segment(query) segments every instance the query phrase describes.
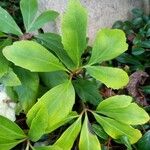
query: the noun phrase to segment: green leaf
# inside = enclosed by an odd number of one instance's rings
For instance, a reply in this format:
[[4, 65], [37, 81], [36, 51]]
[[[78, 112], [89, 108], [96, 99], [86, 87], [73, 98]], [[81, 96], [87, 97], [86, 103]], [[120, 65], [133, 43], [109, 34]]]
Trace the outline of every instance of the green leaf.
[[142, 86], [142, 91], [147, 94], [150, 94], [150, 85], [146, 85], [148, 86]]
[[11, 68], [10, 67], [8, 71], [0, 80], [0, 82], [6, 86], [16, 86], [21, 85], [21, 84], [20, 80]]
[[39, 40], [40, 40], [41, 44], [45, 46], [46, 48], [50, 49], [53, 53], [57, 55], [57, 56], [63, 63], [66, 67], [72, 70], [76, 69], [75, 68], [75, 65], [71, 59], [68, 55], [66, 51], [63, 48], [62, 42], [61, 40], [61, 36], [57, 34], [51, 33], [43, 33], [45, 34], [40, 34], [35, 37]]
[[133, 47], [132, 50], [132, 54], [134, 55], [138, 55], [136, 56], [143, 54], [145, 51], [145, 49], [140, 47]]
[[36, 30], [39, 29], [44, 26], [44, 24], [48, 23], [50, 21], [54, 21], [59, 14], [55, 11], [51, 10], [47, 11], [46, 11], [41, 14], [32, 24], [30, 27], [30, 29], [28, 29], [28, 32], [31, 32]]
[[22, 107], [26, 114], [28, 112], [31, 107], [35, 104], [38, 92], [39, 82], [39, 78], [37, 73], [33, 73], [27, 70], [17, 67], [14, 68], [16, 69], [14, 69], [18, 76], [21, 82], [21, 85], [19, 86], [14, 87], [14, 91], [17, 93], [18, 97], [18, 99]]
[[123, 86], [127, 85], [127, 84], [129, 80], [127, 73], [121, 69], [117, 68], [98, 66], [88, 66], [87, 68], [86, 66], [87, 71], [91, 76], [105, 84], [106, 86], [114, 89], [118, 89], [123, 87]]
[[20, 3], [20, 7], [23, 18], [24, 23], [26, 31], [27, 32], [29, 32], [29, 30], [31, 27], [33, 21], [34, 21], [36, 14], [38, 10], [38, 4], [37, 0], [21, 0]]
[[144, 48], [150, 48], [150, 40], [144, 40], [146, 41], [142, 41], [140, 46]]
[[24, 141], [24, 139], [22, 140], [10, 140], [3, 138], [0, 137], [0, 144], [1, 150], [10, 150], [14, 147], [20, 143]]
[[[132, 99], [132, 97], [123, 95], [118, 95], [109, 98], [101, 102], [97, 108], [98, 113], [100, 113], [114, 119], [123, 123], [132, 125], [143, 124], [147, 122], [150, 119], [148, 115], [144, 109], [140, 108], [137, 104], [133, 103], [131, 103]], [[133, 117], [130, 117], [131, 116]]]
[[[143, 124], [149, 121], [149, 116], [144, 109], [140, 108], [137, 104], [133, 103], [132, 103], [128, 106], [123, 108], [119, 108], [113, 109], [111, 107], [107, 107], [105, 111], [105, 109], [100, 109], [99, 113], [103, 114], [109, 117], [119, 121], [126, 124], [134, 125]], [[121, 103], [120, 104], [121, 106]]]
[[112, 138], [116, 139], [120, 139], [120, 137], [125, 136], [127, 136], [131, 144], [133, 144], [137, 142], [142, 136], [141, 132], [138, 130], [131, 127], [130, 125], [124, 124], [113, 119], [105, 117], [103, 117], [94, 113], [93, 113], [95, 118], [100, 125], [102, 126], [106, 133], [112, 137]]
[[58, 123], [65, 119], [71, 111], [75, 101], [75, 92], [73, 87], [71, 81], [68, 81], [55, 87], [50, 90], [40, 98], [36, 104], [31, 108], [27, 115], [27, 122], [30, 127], [32, 122], [36, 114], [41, 107], [43, 105], [47, 107], [48, 113], [48, 126], [46, 130], [46, 132], [50, 133], [52, 129], [55, 129], [55, 126], [58, 126]]
[[84, 51], [86, 47], [86, 37], [87, 19], [87, 13], [86, 11], [80, 3], [79, 0], [70, 0], [69, 3], [67, 10], [62, 19], [62, 42], [64, 46], [64, 48], [77, 67], [80, 65], [80, 60], [81, 56]]
[[6, 150], [10, 149], [26, 139], [26, 136], [23, 131], [18, 125], [6, 118], [2, 116], [0, 116], [0, 146], [2, 150]]
[[3, 50], [3, 53], [6, 58], [10, 61], [11, 61], [16, 65], [29, 70], [33, 72], [48, 72], [60, 70], [65, 70], [64, 66], [61, 64], [57, 58], [41, 45], [33, 41], [21, 41], [17, 42], [14, 42], [13, 45], [5, 47]]
[[34, 147], [33, 150], [64, 150], [60, 148], [61, 147], [55, 146], [45, 146], [41, 147]]
[[33, 120], [32, 121], [29, 132], [28, 134], [30, 139], [35, 142], [39, 140], [41, 137], [41, 136], [45, 134], [45, 131], [48, 125], [48, 111], [46, 107], [46, 106], [43, 105], [36, 114]]
[[132, 97], [124, 95], [115, 95], [117, 96], [113, 96], [106, 99], [99, 104], [96, 110], [99, 111], [103, 110], [108, 111], [110, 110], [108, 109], [120, 109], [125, 108], [130, 105], [132, 101]]
[[12, 41], [10, 38], [8, 38], [4, 40], [0, 46], [0, 78], [5, 74], [7, 73], [9, 68], [9, 64], [8, 60], [4, 57], [2, 53], [2, 49], [6, 46], [11, 45]]
[[90, 127], [90, 124], [88, 120], [87, 114], [86, 113], [84, 122], [83, 124], [80, 136], [79, 146], [79, 150], [86, 150], [84, 149], [89, 150], [93, 150], [91, 149], [96, 150], [101, 150], [101, 147], [99, 141], [97, 137], [91, 130], [89, 127]]
[[74, 112], [70, 112], [68, 116], [64, 118], [61, 122], [57, 123], [56, 125], [51, 128], [51, 131], [53, 131], [58, 128], [72, 121], [72, 120], [77, 118], [78, 116], [78, 114]]
[[134, 8], [132, 11], [132, 13], [135, 17], [139, 17], [143, 15], [143, 11], [142, 10], [138, 8]]
[[26, 138], [26, 136], [23, 131], [17, 124], [2, 116], [0, 116], [0, 123], [1, 121], [0, 126], [0, 138], [5, 138], [9, 140], [15, 140], [22, 139]]
[[96, 106], [97, 106], [102, 99], [102, 98], [99, 91], [97, 87], [92, 81], [82, 79], [78, 79], [74, 81], [74, 86], [77, 93], [81, 100], [85, 101], [83, 102], [88, 102]]
[[43, 83], [49, 88], [51, 88], [55, 86], [65, 82], [67, 79], [68, 81], [68, 76], [66, 72], [62, 71], [57, 71], [53, 72], [45, 73], [40, 73], [40, 76]]
[[116, 58], [117, 60], [118, 61], [125, 64], [139, 65], [142, 65], [140, 61], [135, 57], [127, 53], [123, 53], [123, 54]]
[[150, 130], [149, 131], [148, 130], [138, 142], [137, 145], [137, 150], [149, 150], [150, 148]]
[[61, 136], [56, 142], [56, 143], [53, 144], [57, 146], [58, 146], [64, 150], [70, 150], [72, 147], [74, 143], [74, 142], [76, 139], [81, 129], [81, 120], [82, 116], [81, 116], [77, 119], [78, 120], [74, 122]]
[[105, 61], [110, 60], [118, 56], [124, 52], [128, 49], [128, 46], [126, 42], [126, 38], [124, 32], [122, 30], [116, 29], [101, 29], [97, 34], [93, 47], [92, 54], [91, 58], [89, 62], [90, 65], [93, 64]]
[[8, 12], [1, 7], [0, 8], [0, 31], [4, 32], [5, 33], [11, 33], [19, 36], [23, 34], [22, 32], [14, 20], [9, 14]]
[[105, 140], [108, 140], [109, 137], [100, 125], [94, 124], [93, 123], [92, 128], [96, 135]]
[[120, 142], [123, 144], [127, 147], [127, 150], [132, 150], [132, 147], [129, 141], [127, 136], [123, 136], [120, 138]]

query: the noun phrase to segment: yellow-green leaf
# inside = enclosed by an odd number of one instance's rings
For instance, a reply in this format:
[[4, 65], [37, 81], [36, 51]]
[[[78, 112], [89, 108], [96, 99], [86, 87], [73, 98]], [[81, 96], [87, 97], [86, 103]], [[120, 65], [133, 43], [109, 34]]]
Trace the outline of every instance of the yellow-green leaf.
[[[87, 115], [85, 115], [85, 119], [83, 124], [80, 136], [79, 146], [79, 150], [101, 150], [101, 147], [98, 139], [94, 132], [90, 130], [90, 123], [89, 123]], [[92, 127], [91, 128], [92, 130]]]
[[123, 87], [123, 86], [127, 85], [127, 84], [129, 80], [127, 73], [121, 69], [117, 68], [108, 67], [102, 66], [90, 66], [86, 67], [87, 71], [91, 76], [105, 84], [106, 86], [114, 89], [118, 89]]
[[79, 0], [69, 0], [69, 4], [66, 12], [63, 16], [62, 21], [62, 42], [64, 46], [64, 48], [70, 57], [73, 61], [76, 66], [79, 66], [80, 64], [80, 60], [81, 56], [84, 51], [86, 47], [86, 37], [87, 19], [87, 13], [86, 11], [80, 3]]
[[118, 56], [128, 49], [128, 44], [127, 46], [125, 34], [122, 30], [116, 29], [101, 29], [97, 34], [93, 47], [91, 59], [90, 58], [89, 64], [94, 64], [100, 62], [101, 62], [112, 59]]
[[29, 132], [28, 135], [29, 133], [29, 137], [33, 142], [34, 140], [34, 142], [39, 140], [41, 137], [41, 136], [45, 134], [45, 131], [48, 125], [48, 111], [46, 107], [47, 106], [42, 105], [44, 106], [41, 106], [41, 107], [34, 117], [34, 119], [32, 121]]
[[6, 58], [10, 61], [14, 63], [16, 65], [29, 70], [33, 72], [48, 72], [60, 70], [65, 70], [64, 66], [62, 65], [56, 57], [41, 45], [33, 41], [21, 41], [17, 42], [14, 42], [13, 45], [5, 47], [3, 50], [3, 53]]
[[132, 101], [132, 97], [124, 95], [115, 95], [117, 96], [113, 96], [108, 98], [103, 101], [98, 105], [97, 110], [98, 111], [104, 110], [105, 111], [109, 111], [109, 109], [113, 109], [111, 110], [116, 109], [121, 109], [130, 105]]
[[75, 98], [75, 92], [73, 87], [71, 81], [66, 81], [66, 82], [55, 87], [50, 90], [41, 97], [38, 101], [30, 110], [27, 115], [27, 122], [30, 127], [31, 125], [31, 124], [36, 114], [43, 104], [46, 108], [47, 106], [48, 114], [48, 126], [46, 130], [46, 132], [51, 132], [53, 128], [54, 130], [56, 125], [57, 127], [58, 125], [58, 123], [64, 120], [68, 115], [71, 111], [74, 104]]
[[29, 32], [29, 30], [31, 26], [33, 21], [34, 21], [36, 14], [38, 10], [38, 1], [36, 0], [21, 0], [20, 3], [20, 7], [23, 18], [24, 23], [26, 31], [27, 32]]
[[64, 150], [70, 150], [72, 147], [74, 143], [74, 142], [76, 139], [80, 131], [81, 127], [81, 120], [82, 116], [80, 116], [70, 127], [66, 130], [56, 142], [54, 145], [55, 147], [55, 145], [63, 149]]
[[142, 136], [141, 132], [139, 130], [135, 129], [129, 125], [125, 124], [122, 123], [113, 119], [105, 117], [103, 117], [94, 113], [93, 113], [95, 118], [100, 125], [102, 126], [106, 133], [112, 137], [112, 138], [116, 139], [120, 139], [120, 137], [125, 136], [127, 136], [131, 144], [133, 144], [137, 142]]

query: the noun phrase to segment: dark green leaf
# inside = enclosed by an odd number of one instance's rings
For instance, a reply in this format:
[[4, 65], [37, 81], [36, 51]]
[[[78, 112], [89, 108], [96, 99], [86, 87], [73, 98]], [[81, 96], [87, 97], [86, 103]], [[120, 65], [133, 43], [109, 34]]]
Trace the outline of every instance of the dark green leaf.
[[150, 40], [146, 40], [141, 42], [141, 47], [145, 48], [149, 48], [150, 50]]
[[99, 91], [97, 87], [92, 81], [81, 79], [76, 79], [78, 80], [74, 81], [74, 86], [77, 93], [81, 100], [85, 101], [83, 102], [88, 102], [96, 106], [97, 106], [102, 99], [102, 98]]
[[142, 86], [142, 91], [147, 94], [150, 94], [150, 85], [146, 85], [148, 86]]
[[94, 124], [92, 125], [93, 131], [94, 131], [96, 135], [105, 140], [108, 140], [109, 137], [100, 125]]
[[21, 85], [19, 86], [14, 87], [14, 92], [15, 90], [18, 96], [18, 99], [24, 111], [27, 113], [31, 107], [35, 104], [38, 92], [39, 82], [39, 78], [37, 73], [33, 73], [27, 70], [17, 67], [15, 67], [15, 71], [17, 74], [21, 82]]
[[137, 146], [137, 150], [150, 150], [150, 131], [147, 131], [139, 141], [138, 140]]
[[143, 15], [143, 11], [142, 10], [138, 8], [134, 8], [132, 11], [132, 12], [135, 17], [139, 17]]
[[40, 73], [40, 74], [41, 79], [45, 85], [49, 88], [51, 88], [64, 82], [68, 79], [68, 75], [63, 71], [57, 71], [53, 72], [45, 73]]
[[140, 55], [144, 53], [145, 51], [145, 49], [140, 47], [133, 47], [132, 50], [132, 54], [135, 55]]
[[138, 59], [131, 55], [127, 53], [125, 53], [120, 56], [116, 58], [119, 62], [123, 63], [127, 64], [126, 63], [134, 65], [142, 65], [140, 61]]

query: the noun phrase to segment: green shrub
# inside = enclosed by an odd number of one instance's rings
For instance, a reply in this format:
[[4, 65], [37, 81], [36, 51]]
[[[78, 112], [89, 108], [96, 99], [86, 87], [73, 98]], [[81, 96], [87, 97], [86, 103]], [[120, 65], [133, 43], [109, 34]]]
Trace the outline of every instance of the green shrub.
[[[26, 33], [23, 33], [13, 19], [4, 9], [0, 8], [0, 16], [1, 20], [0, 25], [0, 29], [4, 34], [4, 38], [8, 34], [16, 35], [22, 41], [16, 41], [11, 44], [10, 39], [5, 39], [1, 47], [1, 61], [0, 65], [3, 69], [0, 74], [1, 76], [1, 81], [8, 89], [10, 96], [15, 98], [21, 106], [21, 112], [25, 113], [27, 118], [26, 122], [28, 126], [29, 130], [22, 129], [15, 123], [0, 115], [0, 147], [4, 150], [10, 149], [23, 141], [27, 141], [27, 150], [31, 147], [34, 150], [62, 150], [70, 150], [75, 142], [79, 142], [79, 150], [101, 150], [101, 145], [98, 136], [105, 140], [110, 137], [126, 145], [131, 148], [130, 144], [136, 143], [142, 136], [141, 132], [137, 129], [135, 129], [136, 125], [143, 124], [150, 120], [147, 113], [136, 104], [132, 102], [132, 98], [128, 96], [122, 95], [114, 96], [102, 101], [101, 97], [98, 90], [99, 81], [109, 87], [115, 89], [121, 88], [127, 84], [129, 80], [126, 72], [118, 68], [103, 66], [101, 62], [113, 59], [128, 49], [124, 32], [117, 29], [103, 29], [98, 31], [93, 46], [90, 58], [83, 61], [82, 57], [87, 48], [87, 40], [86, 36], [87, 24], [87, 11], [83, 7], [78, 0], [70, 0], [66, 13], [62, 16], [62, 36], [52, 33], [45, 33], [32, 36], [27, 40], [26, 36], [28, 32], [34, 31], [40, 28], [47, 22], [55, 19], [58, 13], [51, 11], [45, 12], [39, 17], [35, 19], [37, 8], [37, 0], [20, 0], [21, 7]], [[35, 143], [48, 134], [63, 126], [67, 126], [62, 134], [53, 142], [49, 146], [37, 147], [33, 147], [30, 143]], [[1, 16], [8, 16], [4, 20]]]

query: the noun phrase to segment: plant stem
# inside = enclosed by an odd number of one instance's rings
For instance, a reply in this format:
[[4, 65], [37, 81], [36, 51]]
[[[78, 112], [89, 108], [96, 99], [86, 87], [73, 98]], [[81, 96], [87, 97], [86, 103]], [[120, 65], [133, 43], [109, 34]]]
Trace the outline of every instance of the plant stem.
[[27, 140], [27, 145], [25, 150], [31, 150], [29, 149], [30, 147], [30, 142], [31, 141]]

